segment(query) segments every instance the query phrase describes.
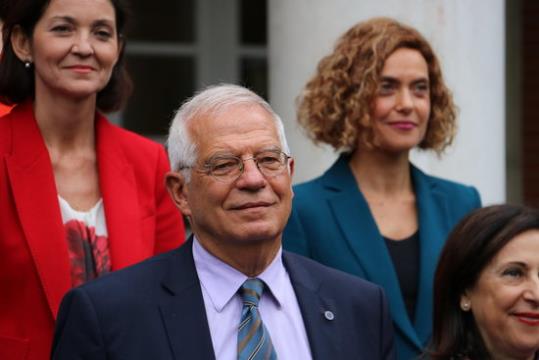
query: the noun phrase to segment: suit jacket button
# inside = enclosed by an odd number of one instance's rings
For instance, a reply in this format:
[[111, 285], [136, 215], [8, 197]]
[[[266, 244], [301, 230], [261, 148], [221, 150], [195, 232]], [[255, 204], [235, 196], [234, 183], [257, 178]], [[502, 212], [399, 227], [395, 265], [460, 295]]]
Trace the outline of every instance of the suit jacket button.
[[324, 316], [326, 319], [331, 321], [334, 320], [335, 317], [333, 312], [328, 310], [324, 312]]

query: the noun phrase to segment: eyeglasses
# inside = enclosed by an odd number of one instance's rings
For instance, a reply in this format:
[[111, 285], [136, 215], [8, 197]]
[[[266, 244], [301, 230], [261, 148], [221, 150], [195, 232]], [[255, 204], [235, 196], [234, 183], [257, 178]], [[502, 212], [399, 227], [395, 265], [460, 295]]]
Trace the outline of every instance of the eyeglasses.
[[207, 160], [203, 166], [203, 171], [210, 175], [217, 180], [223, 182], [232, 182], [239, 178], [244, 173], [244, 162], [248, 160], [253, 160], [261, 173], [266, 177], [274, 177], [282, 173], [291, 157], [283, 152], [278, 150], [268, 150], [259, 153], [251, 157], [243, 159], [239, 157], [231, 155], [217, 155]]

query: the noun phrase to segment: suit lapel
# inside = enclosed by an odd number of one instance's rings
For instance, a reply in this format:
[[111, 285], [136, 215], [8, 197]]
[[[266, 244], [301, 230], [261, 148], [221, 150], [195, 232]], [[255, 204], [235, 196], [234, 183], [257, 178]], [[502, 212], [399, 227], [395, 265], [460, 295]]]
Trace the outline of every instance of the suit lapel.
[[132, 167], [127, 162], [120, 146], [117, 131], [105, 118], [98, 114], [96, 118], [96, 147], [100, 187], [104, 205], [112, 266], [113, 270], [132, 264], [142, 259], [144, 254], [151, 253], [152, 249], [144, 251], [140, 220], [141, 216], [136, 183]]
[[13, 114], [18, 118], [12, 122], [13, 128], [13, 149], [12, 154], [5, 157], [6, 166], [17, 212], [23, 230], [48, 302], [52, 314], [55, 319], [61, 299], [71, 286], [70, 267], [64, 227], [62, 222], [53, 172], [50, 158], [39, 129], [33, 115], [32, 104], [28, 102], [13, 109]]
[[359, 189], [356, 181], [348, 165], [349, 157], [342, 156], [324, 176], [322, 180], [325, 187], [328, 192], [327, 201], [334, 214], [334, 219], [339, 226], [353, 254], [361, 265], [367, 279], [383, 287], [386, 292], [393, 319], [396, 325], [409, 339], [412, 343], [421, 348], [421, 344], [412, 323], [407, 315], [407, 311], [401, 294], [399, 282], [389, 253], [366, 201]]
[[163, 280], [162, 285], [167, 292], [172, 295], [162, 302], [160, 309], [174, 355], [176, 360], [191, 359], [211, 360], [215, 359], [202, 293], [192, 254], [192, 238], [177, 251], [176, 255], [170, 258], [169, 270]]
[[433, 299], [433, 280], [438, 258], [445, 241], [438, 240], [445, 238], [448, 227], [444, 222], [448, 218], [447, 199], [445, 194], [436, 190], [435, 186], [424, 173], [412, 165], [412, 178], [416, 195], [419, 221], [420, 259], [419, 284], [416, 308], [416, 317], [415, 322], [417, 333], [422, 343], [426, 344], [431, 334], [432, 325]]
[[[342, 358], [346, 354], [341, 354], [340, 339], [348, 335], [342, 333], [342, 329], [338, 323], [338, 310], [331, 299], [323, 296], [319, 293], [320, 284], [318, 280], [314, 278], [301, 266], [296, 263], [293, 258], [289, 256], [287, 252], [283, 250], [283, 258], [284, 264], [289, 274], [301, 311], [302, 316], [309, 341], [311, 352], [313, 359], [337, 359]], [[329, 321], [324, 315], [326, 311], [331, 311], [335, 316], [337, 320]]]

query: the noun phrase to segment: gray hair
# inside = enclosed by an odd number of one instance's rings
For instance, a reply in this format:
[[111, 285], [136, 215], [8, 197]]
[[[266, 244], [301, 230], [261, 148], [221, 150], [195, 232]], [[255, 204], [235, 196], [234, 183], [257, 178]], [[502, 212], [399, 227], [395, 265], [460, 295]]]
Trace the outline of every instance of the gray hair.
[[286, 138], [283, 124], [281, 118], [277, 115], [266, 101], [254, 92], [244, 87], [231, 84], [221, 84], [219, 85], [209, 86], [184, 102], [178, 110], [172, 120], [167, 141], [168, 152], [172, 170], [181, 172], [187, 183], [190, 181], [191, 171], [191, 167], [195, 165], [198, 156], [196, 144], [192, 140], [188, 128], [188, 124], [198, 118], [205, 116], [218, 114], [230, 106], [239, 105], [258, 105], [265, 109], [271, 116], [274, 120], [279, 139], [282, 149], [285, 153], [290, 154], [290, 152]]

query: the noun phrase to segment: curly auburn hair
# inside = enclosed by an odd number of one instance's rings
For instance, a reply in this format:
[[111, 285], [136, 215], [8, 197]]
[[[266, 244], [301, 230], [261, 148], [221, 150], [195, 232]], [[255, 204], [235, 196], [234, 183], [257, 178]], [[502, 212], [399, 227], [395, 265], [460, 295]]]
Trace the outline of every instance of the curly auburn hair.
[[316, 143], [322, 142], [331, 145], [336, 151], [353, 152], [360, 141], [368, 148], [374, 148], [374, 134], [371, 123], [372, 104], [376, 96], [382, 71], [386, 60], [398, 48], [408, 48], [418, 50], [427, 61], [429, 77], [431, 110], [426, 135], [418, 147], [422, 149], [433, 149], [439, 154], [452, 143], [456, 130], [456, 108], [453, 102], [451, 93], [444, 83], [439, 62], [431, 47], [424, 37], [415, 29], [390, 18], [374, 18], [367, 21], [356, 24], [339, 38], [332, 53], [323, 58], [318, 65], [316, 74], [306, 85], [297, 102], [299, 123], [303, 126], [310, 138]]

